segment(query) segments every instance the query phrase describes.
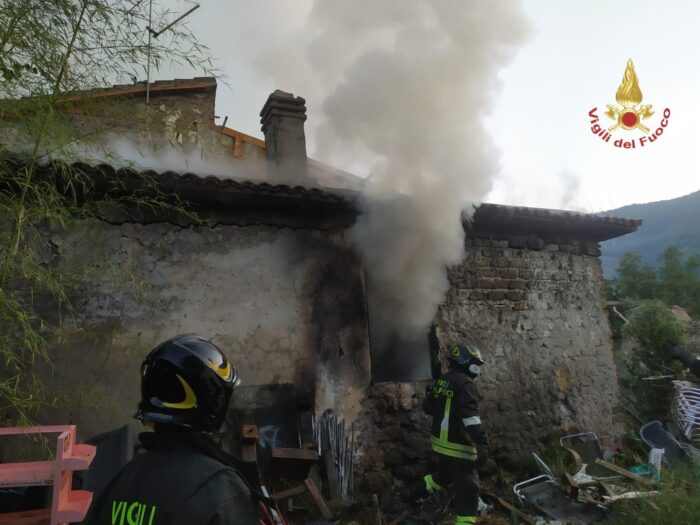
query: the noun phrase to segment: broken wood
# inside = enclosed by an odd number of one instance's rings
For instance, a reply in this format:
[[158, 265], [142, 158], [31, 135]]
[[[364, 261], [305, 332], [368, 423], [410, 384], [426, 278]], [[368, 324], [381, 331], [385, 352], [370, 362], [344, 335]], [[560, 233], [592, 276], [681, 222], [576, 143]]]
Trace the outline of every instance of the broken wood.
[[569, 486], [569, 497], [575, 500], [578, 498], [580, 491], [580, 487], [570, 474], [566, 471], [564, 474], [564, 479], [562, 480], [565, 484]]
[[315, 482], [311, 478], [307, 478], [305, 481], [306, 486], [312, 498], [316, 504], [324, 518], [330, 519], [332, 515], [321, 494]]
[[507, 501], [499, 497], [495, 497], [496, 501], [503, 507], [515, 514], [523, 521], [529, 525], [536, 525], [536, 521], [529, 517], [529, 516], [518, 509], [513, 505]]
[[259, 435], [258, 427], [255, 425], [244, 424], [241, 429], [241, 458], [247, 462], [257, 462], [257, 442]]
[[280, 500], [292, 497], [293, 496], [299, 495], [307, 491], [308, 487], [304, 484], [280, 492], [272, 495], [272, 498], [276, 500]]
[[631, 480], [647, 485], [653, 485], [652, 481], [631, 472], [630, 471], [618, 466], [601, 459], [596, 459], [596, 463], [601, 466], [609, 470], [625, 477]]
[[318, 461], [319, 457], [317, 452], [312, 450], [291, 448], [271, 448], [271, 454], [272, 458], [281, 459], [287, 459], [311, 461]]
[[380, 508], [378, 498], [376, 494], [371, 494], [370, 498], [372, 506], [373, 513], [372, 517], [373, 521], [373, 525], [384, 525], [384, 520], [383, 515]]
[[619, 494], [615, 496], [604, 496], [604, 500], [608, 503], [611, 503], [620, 500], [626, 499], [630, 499], [645, 498], [658, 495], [661, 493], [657, 491], [650, 491], [648, 492], [630, 492]]
[[616, 494], [610, 484], [604, 481], [600, 481], [600, 485], [605, 492], [607, 496], [615, 496]]
[[569, 497], [574, 500], [581, 501], [595, 505], [600, 505], [601, 503], [594, 498], [583, 489], [589, 487], [600, 487], [600, 483], [597, 481], [576, 482], [571, 475], [565, 472], [563, 482], [570, 487]]
[[566, 447], [562, 447], [565, 453], [569, 454], [572, 464], [570, 466], [570, 470], [578, 473], [581, 469], [583, 464], [582, 459], [578, 452], [571, 448]]
[[404, 511], [401, 515], [391, 522], [390, 521], [389, 525], [400, 525], [403, 521], [404, 520], [409, 517], [411, 513], [408, 511]]

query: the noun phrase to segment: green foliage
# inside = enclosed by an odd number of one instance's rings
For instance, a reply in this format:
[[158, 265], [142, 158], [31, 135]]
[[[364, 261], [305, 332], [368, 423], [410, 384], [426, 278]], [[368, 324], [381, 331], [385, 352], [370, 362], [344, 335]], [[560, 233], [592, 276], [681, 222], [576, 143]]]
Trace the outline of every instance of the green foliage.
[[700, 481], [700, 471], [695, 467], [681, 465], [671, 470], [662, 468], [662, 484], [654, 489], [660, 491], [659, 495], [614, 503], [611, 515], [605, 522], [612, 525], [666, 524], [681, 525], [695, 525], [700, 515], [700, 493], [697, 486]]
[[657, 291], [657, 283], [656, 272], [652, 267], [642, 264], [640, 255], [628, 252], [621, 257], [617, 270], [619, 278], [618, 283], [619, 292], [622, 297], [638, 299], [652, 299], [656, 297]]
[[[186, 213], [183, 202], [162, 192], [153, 178], [145, 174], [128, 184], [109, 173], [84, 169], [74, 162], [99, 151], [100, 158], [110, 158], [109, 148], [98, 140], [116, 127], [123, 118], [113, 100], [101, 100], [89, 90], [142, 75], [150, 63], [154, 68], [165, 61], [195, 65], [206, 70], [211, 65], [206, 51], [184, 24], [178, 24], [161, 35], [148, 49], [148, 3], [129, 0], [16, 0], [3, 2], [0, 11], [0, 148], [0, 357], [4, 366], [0, 371], [0, 417], [11, 423], [28, 423], [33, 411], [56, 402], [47, 398], [37, 370], [48, 365], [56, 342], [50, 339], [56, 327], [74, 321], [70, 295], [84, 284], [94, 270], [87, 260], [68, 267], [61, 265], [52, 238], [56, 232], [66, 232], [77, 225], [102, 216], [106, 209], [127, 215], [151, 210], [174, 214]], [[174, 16], [155, 2], [152, 26], [165, 28]]]
[[684, 327], [660, 301], [648, 301], [642, 301], [632, 312], [624, 329], [625, 333], [633, 337], [636, 343], [634, 350], [626, 359], [627, 374], [622, 379], [623, 385], [633, 396], [635, 403], [635, 411], [643, 421], [655, 419], [665, 419], [668, 415], [672, 394], [672, 388], [669, 382], [645, 379], [653, 376], [674, 375], [681, 371], [683, 367], [668, 357], [668, 347], [670, 343], [682, 343], [684, 335]]
[[669, 305], [679, 305], [687, 309], [691, 314], [696, 316], [700, 315], [700, 255], [695, 254], [685, 257], [681, 248], [676, 246], [669, 246], [659, 257], [660, 264], [657, 270], [642, 263], [639, 254], [628, 252], [621, 257], [617, 270], [617, 279], [606, 283], [606, 289], [609, 293], [608, 297], [618, 297], [633, 301], [657, 299], [663, 301]]

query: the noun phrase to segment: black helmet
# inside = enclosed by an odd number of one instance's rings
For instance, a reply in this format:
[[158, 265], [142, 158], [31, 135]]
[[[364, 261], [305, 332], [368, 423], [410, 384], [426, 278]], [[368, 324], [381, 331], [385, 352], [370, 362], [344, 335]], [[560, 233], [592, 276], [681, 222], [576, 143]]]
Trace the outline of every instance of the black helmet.
[[465, 343], [459, 343], [453, 347], [448, 356], [451, 366], [462, 369], [471, 375], [476, 376], [480, 373], [480, 369], [484, 362], [479, 349], [473, 342], [467, 342]]
[[141, 391], [141, 399], [135, 419], [162, 423], [211, 432], [217, 431], [223, 422], [237, 378], [236, 370], [222, 352], [212, 343], [197, 334], [187, 334], [174, 337], [160, 344], [149, 353], [142, 364]]

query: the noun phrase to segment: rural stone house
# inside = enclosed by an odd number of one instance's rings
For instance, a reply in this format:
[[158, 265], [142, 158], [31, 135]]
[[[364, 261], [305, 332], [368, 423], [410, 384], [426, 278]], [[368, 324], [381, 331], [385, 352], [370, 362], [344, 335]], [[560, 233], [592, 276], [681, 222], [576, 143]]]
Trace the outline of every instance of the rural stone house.
[[[229, 353], [244, 383], [237, 392], [232, 422], [241, 421], [240, 414], [253, 409], [265, 440], [290, 447], [297, 437], [281, 422], [297, 411], [319, 414], [330, 408], [354, 426], [359, 462], [368, 483], [383, 484], [391, 475], [410, 476], [425, 452], [427, 428], [417, 410], [424, 388], [423, 382], [373, 383], [372, 355], [382, 350], [371, 346], [364, 268], [347, 235], [359, 212], [354, 199], [362, 192], [363, 180], [307, 158], [303, 126], [306, 116], [304, 100], [279, 91], [269, 96], [260, 115], [265, 142], [216, 123], [214, 112], [216, 81], [208, 77], [151, 84], [149, 111], [162, 125], [160, 131], [181, 151], [198, 152], [185, 158], [208, 158], [188, 164], [165, 160], [152, 172], [165, 190], [177, 192], [211, 225], [203, 226], [154, 215], [134, 223], [114, 216], [97, 226], [55, 237], [55, 249], [67, 264], [75, 258], [102, 257], [103, 265], [142, 285], [137, 289], [97, 280], [76, 301], [84, 332], [60, 334], [72, 343], [54, 357], [53, 389], [78, 388], [82, 402], [42, 416], [45, 423], [76, 422], [84, 437], [114, 428], [129, 420], [138, 401], [139, 362], [158, 341], [177, 333], [198, 332], [209, 337]], [[549, 435], [587, 429], [610, 441], [620, 432], [615, 413], [618, 397], [597, 243], [635, 230], [640, 222], [561, 211], [482, 204], [466, 224], [464, 263], [449, 269], [450, 289], [435, 318], [435, 338], [440, 348], [468, 332], [481, 341], [488, 364], [480, 383], [485, 424], [495, 450], [502, 456], [520, 457]], [[95, 92], [95, 97], [114, 99], [134, 115], [134, 135], [141, 135], [146, 86], [139, 84]], [[84, 166], [126, 180], [140, 167]]]

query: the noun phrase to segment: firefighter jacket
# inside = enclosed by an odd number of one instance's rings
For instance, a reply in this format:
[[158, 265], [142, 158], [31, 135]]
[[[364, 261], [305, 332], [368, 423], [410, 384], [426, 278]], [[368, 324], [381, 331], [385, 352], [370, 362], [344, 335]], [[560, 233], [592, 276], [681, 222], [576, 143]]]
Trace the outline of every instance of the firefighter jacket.
[[156, 432], [140, 434], [141, 443], [147, 451], [137, 456], [121, 470], [94, 502], [86, 523], [93, 525], [253, 525], [259, 524], [256, 506], [252, 499], [250, 490], [237, 470], [228, 460], [229, 456], [222, 452], [210, 436], [201, 432]]
[[466, 374], [457, 370], [452, 369], [440, 377], [428, 392], [423, 408], [433, 418], [431, 430], [431, 444], [434, 452], [448, 457], [472, 461], [477, 461], [477, 446], [481, 446], [486, 437], [482, 435], [478, 406], [478, 395], [475, 384], [472, 378]]

